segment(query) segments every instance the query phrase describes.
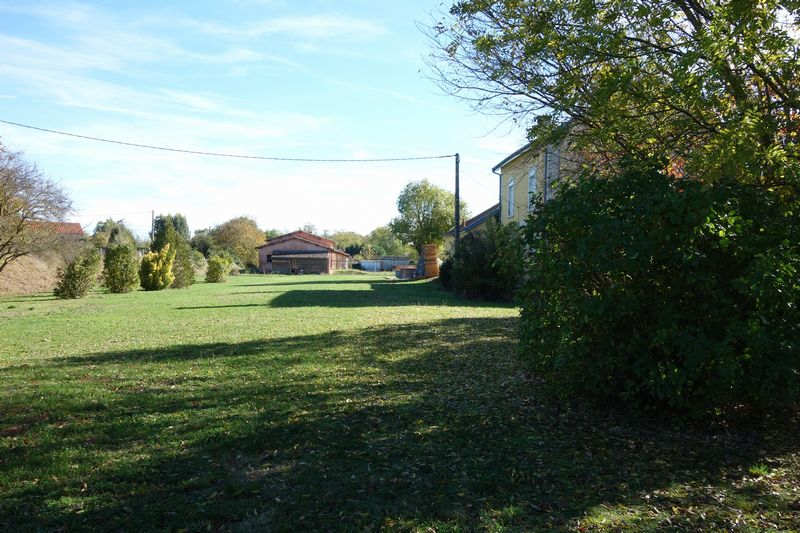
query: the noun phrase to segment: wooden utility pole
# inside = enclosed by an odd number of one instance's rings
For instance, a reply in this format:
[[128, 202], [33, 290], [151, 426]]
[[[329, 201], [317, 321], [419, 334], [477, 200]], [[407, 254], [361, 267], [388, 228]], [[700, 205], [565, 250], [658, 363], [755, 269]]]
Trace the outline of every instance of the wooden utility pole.
[[458, 250], [460, 239], [460, 234], [461, 230], [460, 225], [460, 197], [459, 174], [460, 156], [457, 152], [455, 155], [455, 250]]

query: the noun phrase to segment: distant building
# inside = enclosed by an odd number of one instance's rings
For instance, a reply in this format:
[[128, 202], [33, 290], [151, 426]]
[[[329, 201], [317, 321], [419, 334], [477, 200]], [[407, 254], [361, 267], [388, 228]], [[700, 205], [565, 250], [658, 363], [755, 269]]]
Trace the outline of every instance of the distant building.
[[[492, 219], [499, 223], [500, 209], [500, 205], [496, 204], [475, 216], [464, 222], [461, 228], [461, 238], [471, 233], [476, 233], [485, 230], [487, 223]], [[453, 228], [445, 234], [445, 249], [451, 249], [455, 238], [455, 228]]]
[[373, 272], [384, 271], [392, 271], [397, 267], [410, 265], [411, 261], [410, 258], [403, 256], [384, 256], [377, 259], [363, 259], [358, 262], [362, 270]]
[[336, 249], [333, 241], [302, 231], [296, 231], [273, 238], [257, 248], [259, 255], [259, 270], [263, 273], [276, 273], [289, 274], [330, 273], [336, 270], [351, 268], [351, 256], [344, 251]]
[[73, 222], [36, 221], [31, 223], [33, 227], [51, 231], [60, 237], [72, 240], [80, 240], [86, 236], [80, 224]]

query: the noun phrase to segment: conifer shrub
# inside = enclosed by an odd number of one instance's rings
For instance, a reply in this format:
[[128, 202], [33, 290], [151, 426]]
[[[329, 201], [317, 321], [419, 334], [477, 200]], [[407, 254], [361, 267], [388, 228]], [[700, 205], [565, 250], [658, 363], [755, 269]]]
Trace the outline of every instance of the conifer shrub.
[[172, 272], [172, 268], [175, 255], [168, 243], [159, 251], [147, 253], [142, 259], [139, 272], [140, 282], [143, 289], [147, 291], [160, 290], [164, 289], [170, 286], [174, 280], [174, 276]]
[[521, 355], [563, 395], [583, 394], [622, 400], [630, 405], [645, 408], [669, 407], [699, 413], [745, 405], [762, 408], [796, 404], [800, 397], [800, 226], [797, 217], [799, 202], [788, 195], [754, 185], [718, 182], [710, 186], [690, 179], [677, 180], [654, 170], [630, 170], [612, 179], [587, 177], [561, 188], [556, 198], [538, 207], [529, 219], [524, 232], [530, 255], [521, 292]]
[[69, 299], [81, 298], [87, 294], [97, 283], [101, 265], [101, 258], [99, 252], [93, 248], [84, 251], [68, 263], [65, 268], [57, 270], [57, 283], [54, 291], [54, 295], [60, 298]]
[[139, 284], [139, 261], [134, 247], [130, 245], [117, 245], [108, 247], [105, 255], [103, 275], [104, 285], [113, 293], [124, 293], [135, 289]]
[[174, 279], [171, 285], [172, 288], [185, 288], [191, 286], [195, 280], [195, 269], [192, 260], [192, 249], [187, 241], [179, 240], [175, 243], [174, 248], [176, 252], [172, 268]]
[[218, 255], [214, 255], [208, 259], [206, 275], [206, 281], [210, 283], [217, 283], [226, 281], [228, 273], [230, 270], [230, 261], [225, 257]]

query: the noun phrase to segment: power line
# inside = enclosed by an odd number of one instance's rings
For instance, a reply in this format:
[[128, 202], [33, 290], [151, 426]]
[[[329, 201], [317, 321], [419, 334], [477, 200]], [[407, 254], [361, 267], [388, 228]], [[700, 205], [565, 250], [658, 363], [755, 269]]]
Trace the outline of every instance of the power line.
[[426, 160], [453, 158], [455, 154], [427, 156], [380, 158], [349, 159], [323, 158], [301, 158], [236, 154], [185, 149], [136, 143], [91, 136], [44, 128], [16, 122], [0, 119], [0, 123], [47, 133], [94, 141], [146, 149], [216, 157], [221, 157], [243, 159], [277, 161], [302, 162], [359, 163], [388, 162]]

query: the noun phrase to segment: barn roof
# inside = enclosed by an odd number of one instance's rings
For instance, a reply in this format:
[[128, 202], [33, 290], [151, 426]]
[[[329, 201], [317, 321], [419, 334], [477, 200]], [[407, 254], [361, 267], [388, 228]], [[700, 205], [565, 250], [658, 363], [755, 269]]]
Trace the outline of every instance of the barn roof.
[[259, 249], [268, 246], [276, 245], [291, 240], [299, 240], [320, 246], [331, 252], [350, 257], [350, 255], [343, 251], [335, 248], [335, 244], [332, 240], [317, 236], [304, 231], [300, 230], [282, 235], [269, 240], [256, 248]]
[[51, 229], [56, 233], [63, 235], [84, 236], [84, 231], [79, 223], [71, 222], [36, 221], [35, 224], [41, 227]]

